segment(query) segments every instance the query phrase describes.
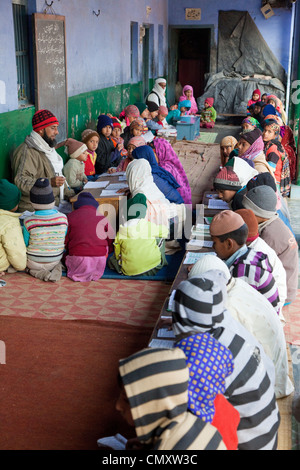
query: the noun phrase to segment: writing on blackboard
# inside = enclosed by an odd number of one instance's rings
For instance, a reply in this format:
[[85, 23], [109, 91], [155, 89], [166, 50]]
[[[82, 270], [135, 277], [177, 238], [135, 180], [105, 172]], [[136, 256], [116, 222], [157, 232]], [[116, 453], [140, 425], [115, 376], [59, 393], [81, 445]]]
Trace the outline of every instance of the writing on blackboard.
[[60, 27], [58, 24], [45, 24], [42, 30], [39, 31], [37, 39], [38, 48], [38, 52], [43, 58], [44, 64], [53, 66], [52, 71], [55, 81], [48, 83], [49, 88], [53, 90], [63, 88], [65, 87], [65, 79], [59, 80], [59, 78], [65, 78], [65, 60], [64, 51], [65, 53], [64, 44], [64, 36]]

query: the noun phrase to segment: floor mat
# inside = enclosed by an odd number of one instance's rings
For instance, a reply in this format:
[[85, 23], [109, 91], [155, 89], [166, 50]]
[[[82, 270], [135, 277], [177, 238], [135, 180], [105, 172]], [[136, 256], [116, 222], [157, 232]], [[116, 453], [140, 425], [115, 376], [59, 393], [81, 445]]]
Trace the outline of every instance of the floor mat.
[[97, 450], [97, 438], [113, 435], [118, 432], [128, 437], [133, 437], [132, 431], [115, 408], [116, 399], [120, 393], [117, 381], [118, 361], [145, 347], [151, 334], [151, 329], [143, 327], [136, 327], [109, 322], [73, 321], [68, 322], [6, 317], [1, 316], [0, 321], [0, 337], [6, 346], [6, 364], [1, 364], [0, 411], [1, 421], [0, 450]]
[[196, 142], [209, 143], [215, 143], [216, 141], [217, 135], [218, 137], [218, 132], [213, 133], [215, 132], [206, 133], [201, 130], [200, 131], [200, 136], [194, 140], [198, 141]]
[[0, 305], [0, 315], [7, 316], [58, 320], [102, 320], [120, 322], [130, 325], [153, 327], [159, 315], [161, 308], [170, 289], [170, 284], [162, 281], [152, 282], [147, 282], [136, 280], [102, 279], [98, 281], [79, 283], [64, 277], [57, 283], [44, 282], [34, 278], [25, 273], [5, 275], [6, 287], [1, 288]]
[[159, 270], [154, 276], [140, 275], [132, 276], [128, 276], [120, 274], [106, 266], [102, 279], [120, 279], [154, 281], [161, 281], [172, 282], [176, 276], [177, 273], [183, 258], [185, 254], [185, 249], [177, 252], [172, 255], [166, 255], [166, 259], [168, 263], [168, 265]]

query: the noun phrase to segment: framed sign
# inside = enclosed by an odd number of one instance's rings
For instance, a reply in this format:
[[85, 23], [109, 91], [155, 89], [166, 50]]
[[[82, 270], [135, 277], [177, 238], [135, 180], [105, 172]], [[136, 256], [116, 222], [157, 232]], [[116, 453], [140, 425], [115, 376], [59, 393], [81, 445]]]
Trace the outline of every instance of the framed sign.
[[199, 8], [186, 8], [185, 11], [185, 19], [188, 20], [201, 20], [201, 9]]

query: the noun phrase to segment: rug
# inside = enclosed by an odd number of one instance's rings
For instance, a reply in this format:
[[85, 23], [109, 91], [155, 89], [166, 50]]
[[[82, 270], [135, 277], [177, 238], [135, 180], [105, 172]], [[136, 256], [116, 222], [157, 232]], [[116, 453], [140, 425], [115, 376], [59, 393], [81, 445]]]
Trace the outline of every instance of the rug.
[[129, 325], [153, 327], [159, 315], [163, 304], [169, 292], [171, 285], [163, 281], [151, 282], [146, 282], [138, 280], [101, 279], [98, 281], [79, 283], [64, 277], [57, 283], [46, 282], [36, 279], [25, 273], [7, 274], [5, 278], [7, 285], [1, 289], [0, 298], [0, 316], [24, 317], [41, 319], [62, 320], [102, 320], [120, 322]]
[[201, 128], [200, 132], [200, 136], [199, 137], [195, 139], [195, 141], [205, 143], [215, 143], [218, 135], [218, 132], [203, 132]]
[[117, 383], [118, 361], [147, 346], [152, 329], [130, 326], [114, 322], [70, 321], [30, 319], [6, 317], [0, 316], [0, 338], [6, 344], [6, 364], [0, 364], [1, 381], [0, 394], [0, 418], [1, 422], [0, 443], [0, 450], [97, 450], [97, 439], [119, 432], [127, 437], [133, 437], [134, 433], [115, 409], [115, 403], [120, 391]]
[[173, 282], [179, 269], [180, 265], [185, 254], [185, 249], [177, 252], [172, 255], [166, 255], [166, 259], [168, 264], [158, 271], [155, 275], [151, 276], [144, 275], [128, 276], [120, 274], [106, 266], [102, 279], [120, 279], [135, 280], [154, 281], [158, 281]]

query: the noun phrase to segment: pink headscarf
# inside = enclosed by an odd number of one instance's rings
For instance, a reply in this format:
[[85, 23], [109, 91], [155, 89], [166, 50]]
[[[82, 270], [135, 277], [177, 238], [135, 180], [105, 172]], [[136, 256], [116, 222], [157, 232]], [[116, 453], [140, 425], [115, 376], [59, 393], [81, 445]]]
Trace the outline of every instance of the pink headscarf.
[[212, 97], [207, 97], [205, 100], [205, 102], [209, 104], [209, 106], [210, 106], [212, 107], [214, 103], [214, 98]]
[[177, 190], [182, 197], [185, 204], [192, 204], [192, 199], [190, 186], [185, 172], [183, 167], [177, 155], [171, 145], [166, 139], [162, 138], [157, 138], [153, 140], [153, 143], [158, 160], [159, 166], [170, 172], [176, 180], [180, 186]]
[[145, 139], [141, 136], [136, 136], [134, 137], [133, 137], [129, 140], [127, 145], [131, 144], [135, 146], [135, 147], [139, 147], [145, 145], [146, 145], [146, 143]]
[[263, 151], [264, 147], [264, 142], [262, 136], [261, 136], [257, 138], [253, 143], [246, 151], [243, 155], [240, 155], [240, 157], [244, 159], [248, 159], [252, 161]]
[[189, 90], [192, 92], [192, 96], [189, 99], [191, 102], [191, 107], [189, 111], [187, 111], [187, 114], [194, 114], [198, 113], [198, 107], [195, 99], [193, 95], [193, 87], [189, 85], [185, 85], [183, 88], [182, 93], [184, 93], [180, 96], [179, 101], [180, 102], [188, 99], [185, 93], [188, 89]]

